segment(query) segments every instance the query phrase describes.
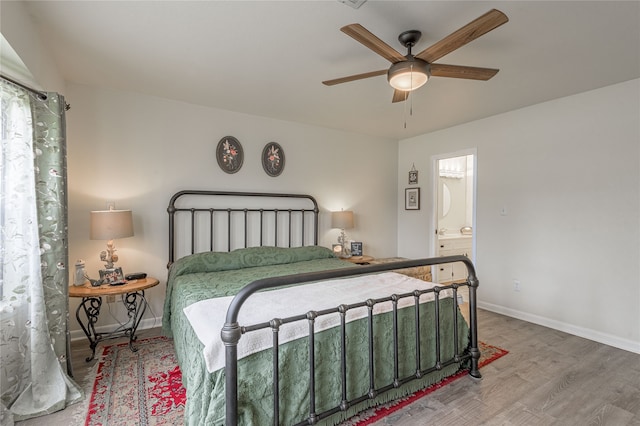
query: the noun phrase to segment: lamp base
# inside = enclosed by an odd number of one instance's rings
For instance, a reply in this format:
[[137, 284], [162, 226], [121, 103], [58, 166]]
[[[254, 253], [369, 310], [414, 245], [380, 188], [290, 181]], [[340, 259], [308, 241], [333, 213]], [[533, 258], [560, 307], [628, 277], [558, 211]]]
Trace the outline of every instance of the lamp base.
[[348, 243], [346, 234], [343, 229], [341, 232], [341, 234], [338, 238], [338, 242], [341, 249], [340, 253], [338, 255], [339, 258], [350, 258], [351, 256], [351, 251], [350, 247], [347, 246]]
[[114, 264], [118, 259], [118, 255], [115, 253], [116, 251], [115, 245], [113, 240], [109, 240], [107, 243], [107, 250], [100, 253], [100, 259], [105, 262], [105, 268], [110, 269], [114, 268]]

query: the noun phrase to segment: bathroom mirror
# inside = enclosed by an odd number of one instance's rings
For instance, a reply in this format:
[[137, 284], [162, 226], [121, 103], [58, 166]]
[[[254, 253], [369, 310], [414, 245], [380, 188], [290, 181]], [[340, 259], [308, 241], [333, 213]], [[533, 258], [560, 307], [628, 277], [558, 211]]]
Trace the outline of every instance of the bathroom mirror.
[[451, 196], [449, 188], [445, 182], [442, 182], [442, 217], [446, 217], [450, 210], [451, 204]]

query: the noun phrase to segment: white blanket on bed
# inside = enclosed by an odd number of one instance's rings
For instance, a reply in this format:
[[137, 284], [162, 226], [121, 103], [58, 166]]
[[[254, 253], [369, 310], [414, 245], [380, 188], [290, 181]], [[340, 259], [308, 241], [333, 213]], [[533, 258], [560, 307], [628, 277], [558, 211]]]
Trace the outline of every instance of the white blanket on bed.
[[[256, 293], [246, 300], [240, 311], [238, 321], [241, 326], [267, 322], [275, 318], [283, 318], [304, 314], [312, 310], [316, 311], [334, 308], [342, 304], [352, 304], [397, 294], [410, 293], [417, 289], [432, 288], [435, 284], [392, 272], [334, 280]], [[231, 296], [199, 301], [183, 309], [199, 340], [205, 345], [203, 352], [208, 371], [212, 372], [224, 367], [225, 361], [224, 345], [220, 337], [227, 311], [233, 297]], [[238, 344], [238, 359], [271, 347], [273, 334], [270, 327], [243, 335]], [[279, 336], [279, 343], [285, 343], [301, 337], [308, 336], [308, 321], [297, 321], [280, 327]], [[322, 331], [340, 324], [340, 317], [338, 313], [315, 318], [315, 331]], [[365, 307], [349, 310], [346, 316], [347, 322], [366, 317], [369, 310]], [[374, 305], [374, 314], [392, 311], [391, 301]], [[413, 298], [403, 298], [397, 306], [401, 307], [413, 305]], [[420, 296], [420, 304], [433, 299], [432, 293]], [[441, 292], [441, 297], [450, 296], [450, 290]]]

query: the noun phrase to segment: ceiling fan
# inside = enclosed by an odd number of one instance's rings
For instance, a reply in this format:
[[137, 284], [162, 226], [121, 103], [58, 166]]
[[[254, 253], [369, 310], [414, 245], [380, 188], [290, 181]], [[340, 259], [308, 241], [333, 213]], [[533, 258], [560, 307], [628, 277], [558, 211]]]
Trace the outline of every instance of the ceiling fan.
[[421, 36], [421, 32], [417, 30], [405, 31], [399, 35], [398, 40], [408, 51], [407, 55], [403, 55], [384, 42], [361, 25], [356, 23], [342, 27], [341, 31], [388, 60], [393, 64], [389, 69], [369, 72], [325, 81], [322, 83], [329, 86], [386, 74], [390, 85], [394, 88], [393, 102], [401, 102], [407, 99], [411, 91], [415, 90], [425, 84], [430, 76], [482, 80], [486, 81], [493, 77], [499, 70], [495, 69], [455, 65], [436, 64], [435, 61], [509, 21], [508, 17], [501, 11], [493, 9], [415, 55], [411, 51], [412, 47], [418, 42]]

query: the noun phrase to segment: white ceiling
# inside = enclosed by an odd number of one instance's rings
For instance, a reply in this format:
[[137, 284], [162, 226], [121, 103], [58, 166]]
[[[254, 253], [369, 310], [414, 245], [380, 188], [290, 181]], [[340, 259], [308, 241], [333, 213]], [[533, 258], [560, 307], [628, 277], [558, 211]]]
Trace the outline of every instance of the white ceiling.
[[[244, 113], [356, 132], [397, 140], [600, 87], [640, 77], [640, 1], [369, 1], [357, 10], [334, 0], [312, 1], [28, 1], [25, 5], [42, 31], [42, 40], [49, 46], [64, 78], [70, 82], [135, 92]], [[418, 52], [493, 8], [501, 9], [511, 21], [437, 61], [443, 63], [495, 68], [501, 71], [489, 82], [434, 77], [412, 96], [412, 102], [391, 104], [392, 91], [383, 76], [327, 87], [320, 81], [389, 67], [387, 61], [338, 30], [346, 24], [358, 22], [397, 50], [406, 53], [397, 40], [398, 33], [413, 28], [424, 33], [414, 52]]]

